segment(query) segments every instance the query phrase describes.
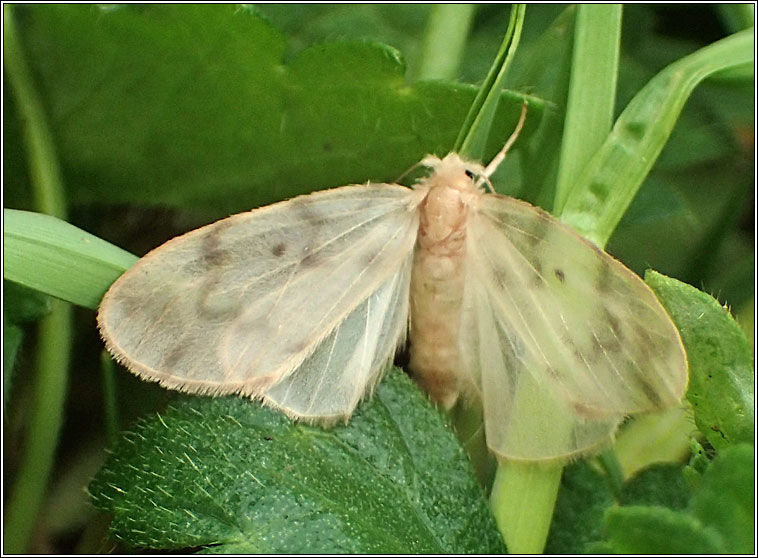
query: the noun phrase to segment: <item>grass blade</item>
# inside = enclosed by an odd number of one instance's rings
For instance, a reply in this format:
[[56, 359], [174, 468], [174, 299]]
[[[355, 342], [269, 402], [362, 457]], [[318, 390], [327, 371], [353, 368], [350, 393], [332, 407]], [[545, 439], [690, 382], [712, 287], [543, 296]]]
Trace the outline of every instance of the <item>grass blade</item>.
[[62, 220], [44, 214], [8, 209], [4, 209], [4, 277], [28, 287], [87, 308], [96, 309], [103, 295], [112, 282], [137, 260], [135, 256]]
[[597, 5], [591, 4], [578, 5], [573, 50], [572, 69], [555, 196], [554, 207], [560, 209], [564, 204], [569, 191], [581, 171], [600, 147], [610, 131], [613, 123], [619, 58], [622, 7], [618, 4]]
[[671, 64], [654, 77], [632, 100], [616, 122], [612, 131], [596, 154], [585, 168], [569, 193], [564, 206], [556, 211], [560, 218], [599, 246], [605, 245], [664, 146], [690, 93], [698, 83], [717, 72], [754, 64], [754, 29], [750, 28], [723, 39]]

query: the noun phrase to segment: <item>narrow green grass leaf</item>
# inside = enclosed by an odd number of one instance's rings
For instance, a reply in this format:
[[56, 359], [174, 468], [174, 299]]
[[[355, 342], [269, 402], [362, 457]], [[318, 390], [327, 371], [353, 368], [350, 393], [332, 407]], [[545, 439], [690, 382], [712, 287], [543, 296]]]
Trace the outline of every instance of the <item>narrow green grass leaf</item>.
[[455, 80], [458, 76], [459, 69], [476, 6], [472, 4], [436, 4], [431, 7], [422, 45], [421, 60], [416, 80], [447, 79]]
[[[577, 6], [567, 6], [542, 34], [529, 51], [522, 52], [522, 59], [514, 61], [512, 86], [518, 90], [527, 90], [551, 102], [529, 142], [519, 142], [523, 187], [517, 196], [551, 211], [554, 205], [556, 176], [566, 112], [566, 102], [570, 82], [574, 31]], [[527, 126], [533, 118], [531, 109], [527, 117]]]
[[292, 422], [281, 413], [237, 397], [185, 397], [163, 413], [138, 424], [134, 432], [125, 436], [89, 488], [95, 505], [113, 515], [112, 534], [132, 546], [159, 549], [176, 549], [201, 546], [213, 552], [263, 553], [474, 554], [505, 552], [485, 499], [462, 449], [439, 413], [406, 375], [393, 369], [379, 387], [373, 398], [360, 406], [348, 424], [326, 429]]
[[554, 207], [559, 210], [563, 207], [567, 196], [579, 174], [605, 140], [612, 127], [615, 106], [620, 42], [622, 5], [618, 4], [580, 4], [577, 9], [574, 37], [572, 69], [557, 181]]
[[25, 328], [21, 325], [38, 320], [49, 314], [51, 307], [51, 298], [35, 290], [26, 288], [14, 282], [3, 280], [3, 326], [4, 340], [3, 347], [4, 351], [3, 358], [4, 373], [3, 380], [3, 398], [5, 403], [10, 402], [16, 361], [25, 335]]
[[519, 44], [525, 13], [525, 6], [521, 4], [514, 4], [511, 9], [511, 15], [509, 25], [499, 51], [492, 65], [469, 110], [468, 114], [460, 131], [453, 150], [470, 159], [481, 161], [488, 141], [497, 110], [501, 100], [501, 94], [504, 90], [508, 70]]
[[[5, 505], [3, 552], [13, 554], [27, 552], [39, 521], [39, 514], [54, 465], [59, 433], [63, 424], [72, 338], [72, 308], [58, 300], [51, 302], [49, 312], [39, 322], [37, 331], [36, 366], [30, 404], [26, 412], [25, 445], [18, 466], [18, 470]], [[6, 3], [3, 7], [3, 39], [5, 70], [4, 77], [8, 82], [15, 98], [18, 117], [24, 124], [21, 131], [34, 200], [35, 209], [62, 219], [66, 219], [67, 203], [56, 147], [48, 118], [16, 27], [15, 6]], [[5, 270], [8, 266], [8, 250], [4, 249]]]
[[591, 161], [585, 168], [569, 194], [564, 206], [557, 212], [562, 219], [599, 246], [604, 246], [633, 198], [666, 142], [688, 97], [696, 85], [709, 76], [723, 70], [752, 64], [754, 59], [753, 29], [751, 28], [721, 40], [671, 64], [652, 79], [631, 101], [616, 122], [611, 133]]
[[25, 286], [88, 308], [96, 309], [106, 290], [117, 277], [137, 261], [137, 257], [60, 219], [37, 213], [4, 209], [4, 277]]

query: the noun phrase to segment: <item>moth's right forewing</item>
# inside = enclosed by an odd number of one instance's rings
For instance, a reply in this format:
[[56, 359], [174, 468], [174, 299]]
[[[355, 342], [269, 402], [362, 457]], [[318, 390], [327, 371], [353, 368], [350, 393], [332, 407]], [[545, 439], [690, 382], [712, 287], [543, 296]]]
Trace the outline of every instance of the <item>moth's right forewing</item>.
[[[637, 276], [545, 212], [520, 201], [497, 195], [483, 196], [468, 224], [466, 288], [460, 350], [470, 385], [479, 386], [484, 404], [488, 445], [497, 453], [508, 458], [545, 459], [586, 452], [607, 440], [622, 417], [639, 412], [666, 408], [678, 404], [687, 384], [687, 362], [678, 332], [654, 294]], [[479, 339], [466, 332], [472, 328], [479, 330]]]
[[258, 396], [295, 370], [349, 314], [402, 268], [414, 248], [418, 219], [413, 191], [397, 185], [381, 184], [338, 188], [301, 197], [225, 219], [169, 241], [143, 258], [111, 287], [101, 305], [98, 317], [99, 327], [110, 351], [136, 374], [172, 388], [201, 393], [239, 393]]

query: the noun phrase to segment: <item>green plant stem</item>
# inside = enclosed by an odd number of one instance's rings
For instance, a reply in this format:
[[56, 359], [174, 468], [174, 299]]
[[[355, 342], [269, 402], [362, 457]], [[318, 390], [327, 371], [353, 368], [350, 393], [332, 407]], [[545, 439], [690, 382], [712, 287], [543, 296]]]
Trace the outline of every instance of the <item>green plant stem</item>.
[[[53, 465], [62, 420], [67, 388], [67, 377], [71, 343], [71, 307], [62, 301], [53, 300], [49, 314], [40, 320], [36, 363], [37, 369], [33, 385], [32, 406], [29, 415], [24, 453], [6, 507], [4, 553], [24, 553], [28, 549]], [[15, 27], [12, 6], [4, 5], [4, 40], [6, 71], [24, 126], [23, 137], [28, 158], [35, 205], [39, 211], [61, 218], [66, 216], [65, 197], [51, 133], [47, 125], [42, 104], [36, 93]]]
[[107, 439], [110, 447], [114, 447], [117, 440], [119, 431], [118, 420], [118, 413], [115, 362], [106, 351], [101, 351], [101, 368], [103, 375], [103, 394], [105, 417], [105, 424]]
[[613, 448], [608, 448], [597, 456], [598, 461], [605, 472], [610, 487], [617, 500], [620, 495], [622, 486], [624, 481], [624, 474], [621, 466]]
[[458, 73], [476, 6], [472, 4], [440, 4], [432, 6], [422, 44], [421, 61], [417, 76], [417, 80], [448, 79], [455, 79]]
[[533, 554], [543, 552], [550, 526], [563, 468], [561, 464], [537, 464], [529, 462], [501, 461], [497, 470], [490, 498], [490, 504], [499, 529], [511, 554]]

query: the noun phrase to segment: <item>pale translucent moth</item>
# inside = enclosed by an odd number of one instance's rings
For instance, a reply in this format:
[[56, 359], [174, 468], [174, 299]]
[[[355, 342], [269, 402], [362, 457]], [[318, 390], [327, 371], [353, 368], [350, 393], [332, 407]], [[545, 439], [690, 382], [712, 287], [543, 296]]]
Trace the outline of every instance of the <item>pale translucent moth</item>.
[[396, 184], [351, 185], [306, 195], [227, 218], [175, 238], [149, 253], [115, 282], [99, 305], [98, 324], [108, 350], [138, 376], [181, 391], [213, 395], [234, 393], [257, 398], [294, 418], [327, 424], [348, 419], [364, 396], [372, 391], [409, 333], [412, 373], [433, 400], [450, 409], [459, 398], [481, 401], [488, 447], [501, 458], [536, 460], [568, 457], [590, 451], [608, 442], [622, 417], [635, 413], [677, 405], [687, 385], [687, 362], [678, 332], [653, 293], [638, 276], [540, 208], [483, 189], [523, 124], [523, 113], [518, 129], [487, 168], [452, 153], [441, 159], [429, 155], [419, 163], [432, 171], [410, 188]]

